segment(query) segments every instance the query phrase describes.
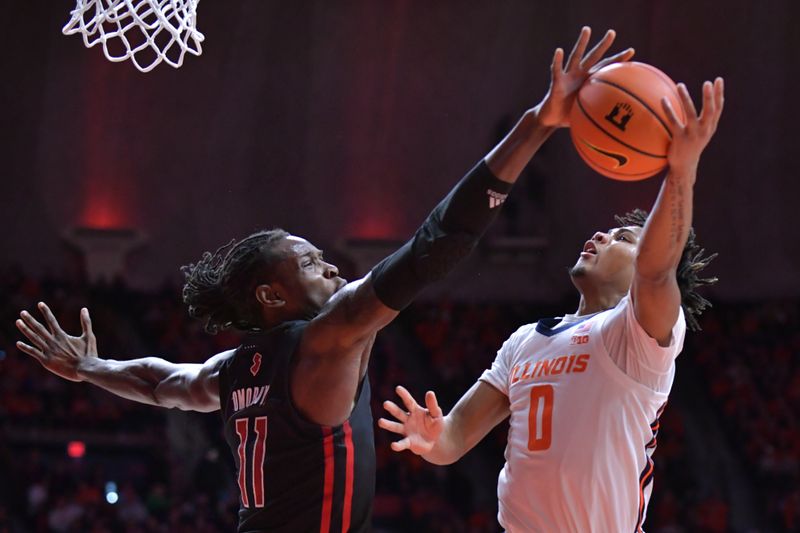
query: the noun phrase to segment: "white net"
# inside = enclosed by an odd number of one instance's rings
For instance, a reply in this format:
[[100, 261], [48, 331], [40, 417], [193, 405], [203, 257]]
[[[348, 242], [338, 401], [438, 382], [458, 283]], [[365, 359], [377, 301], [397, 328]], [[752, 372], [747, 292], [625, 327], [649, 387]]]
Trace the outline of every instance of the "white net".
[[118, 62], [130, 59], [141, 72], [148, 72], [163, 61], [175, 68], [182, 66], [186, 52], [199, 56], [202, 52], [201, 43], [205, 38], [196, 28], [196, 11], [199, 0], [77, 0], [75, 9], [71, 13], [71, 18], [61, 31], [66, 35], [81, 33], [87, 48], [101, 43], [105, 54], [110, 61]]

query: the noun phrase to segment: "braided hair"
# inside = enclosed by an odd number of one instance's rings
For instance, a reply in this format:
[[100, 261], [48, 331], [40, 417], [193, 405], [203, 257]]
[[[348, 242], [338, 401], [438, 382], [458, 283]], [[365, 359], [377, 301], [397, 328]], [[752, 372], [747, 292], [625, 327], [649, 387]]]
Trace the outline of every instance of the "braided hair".
[[[697, 275], [719, 254], [715, 253], [704, 257], [705, 250], [698, 245], [695, 240], [696, 236], [693, 228], [690, 228], [688, 237], [677, 269], [676, 276], [681, 295], [681, 304], [683, 308], [688, 328], [692, 331], [697, 331], [701, 329], [698, 322], [698, 318], [706, 308], [712, 306], [709, 301], [697, 293], [695, 289], [701, 286], [715, 284], [719, 279], [715, 277], [701, 278]], [[644, 227], [649, 213], [637, 208], [623, 216], [615, 215], [616, 222], [621, 226], [635, 226]]]
[[212, 253], [205, 251], [199, 261], [180, 268], [186, 279], [182, 292], [183, 302], [188, 305], [189, 315], [202, 321], [207, 332], [213, 334], [232, 327], [244, 331], [256, 331], [264, 329], [260, 306], [254, 295], [255, 286], [269, 281], [268, 277], [272, 270], [284, 257], [274, 246], [290, 234], [281, 229], [257, 231], [239, 241], [232, 240]]

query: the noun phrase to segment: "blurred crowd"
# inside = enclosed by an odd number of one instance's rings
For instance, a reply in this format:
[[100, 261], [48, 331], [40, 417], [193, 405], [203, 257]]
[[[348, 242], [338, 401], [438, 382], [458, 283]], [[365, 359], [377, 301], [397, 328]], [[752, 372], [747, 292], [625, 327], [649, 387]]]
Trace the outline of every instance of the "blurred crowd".
[[[132, 290], [121, 284], [91, 285], [50, 276], [34, 279], [11, 267], [0, 271], [0, 522], [0, 532], [211, 532], [235, 530], [238, 502], [231, 456], [222, 438], [219, 414], [199, 415], [159, 409], [122, 400], [91, 386], [60, 381], [13, 347], [19, 336], [13, 324], [21, 308], [32, 310], [37, 301], [46, 299], [67, 331], [79, 332], [78, 310], [89, 306], [102, 355], [113, 358], [158, 355], [177, 362], [198, 362], [239, 342], [235, 333], [207, 335], [187, 315], [174, 285], [152, 293]], [[757, 304], [714, 308], [702, 321], [704, 331], [690, 340], [682, 358], [694, 360], [707, 386], [703, 391], [724, 422], [725, 432], [757, 485], [761, 508], [775, 531], [800, 531], [800, 427], [800, 306], [796, 304]], [[572, 309], [516, 304], [462, 304], [445, 300], [413, 306], [378, 338], [370, 367], [375, 418], [382, 414], [381, 401], [395, 397], [394, 385], [405, 384], [417, 398], [428, 389], [435, 390], [444, 409], [448, 410], [490, 364], [503, 340], [522, 323]], [[376, 429], [377, 475], [375, 509], [376, 532], [496, 532], [496, 477], [502, 465], [507, 427], [503, 423], [460, 462], [450, 467], [435, 467], [408, 453], [396, 454], [388, 446], [394, 436]], [[730, 505], [722, 495], [697, 488], [700, 473], [692, 471], [682, 412], [668, 408], [662, 420], [656, 455], [655, 491], [646, 524], [652, 533], [729, 531]]]
[[702, 337], [693, 343], [695, 363], [700, 367], [708, 392], [731, 441], [735, 444], [750, 474], [754, 490], [773, 527], [780, 531], [800, 532], [800, 304], [793, 302], [720, 307], [703, 319]]

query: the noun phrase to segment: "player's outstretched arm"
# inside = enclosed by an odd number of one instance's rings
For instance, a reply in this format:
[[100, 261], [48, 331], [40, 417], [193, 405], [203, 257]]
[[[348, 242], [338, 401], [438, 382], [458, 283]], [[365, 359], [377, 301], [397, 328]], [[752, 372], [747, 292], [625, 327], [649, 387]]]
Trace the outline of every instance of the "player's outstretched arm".
[[554, 52], [549, 89], [540, 103], [527, 111], [507, 136], [471, 171], [464, 177], [433, 211], [410, 241], [394, 254], [376, 266], [368, 277], [337, 295], [317, 321], [322, 330], [326, 321], [335, 324], [336, 337], [347, 342], [362, 340], [387, 323], [427, 285], [445, 275], [473, 248], [496, 216], [502, 201], [525, 167], [554, 129], [569, 125], [568, 117], [579, 88], [594, 71], [611, 63], [629, 60], [635, 52], [630, 48], [609, 57], [604, 57], [616, 38], [614, 30], [608, 30], [597, 44], [587, 52], [592, 29], [583, 27], [566, 63], [561, 47]]
[[383, 403], [384, 407], [396, 420], [381, 418], [378, 423], [381, 428], [403, 436], [401, 440], [391, 443], [393, 451], [409, 450], [434, 464], [445, 465], [454, 463], [481, 441], [492, 429], [510, 414], [508, 398], [493, 387], [479, 380], [464, 395], [449, 414], [445, 418], [432, 390], [427, 392], [425, 398], [426, 407], [421, 407], [404, 387], [398, 386], [395, 390], [403, 402], [405, 410], [393, 402], [388, 400]]
[[693, 213], [693, 191], [700, 156], [715, 133], [724, 105], [724, 83], [722, 78], [716, 78], [713, 84], [707, 80], [703, 85], [703, 109], [698, 113], [684, 84], [678, 84], [679, 97], [686, 117], [685, 123], [678, 118], [677, 114], [666, 98], [662, 102], [672, 133], [672, 140], [668, 154], [669, 169], [640, 238], [636, 262], [636, 271], [632, 287], [632, 296], [637, 320], [646, 332], [662, 345], [669, 344], [672, 328], [678, 317], [681, 299], [676, 277], [676, 271], [690, 231]]
[[511, 131], [453, 190], [434, 210], [410, 242], [372, 269], [371, 282], [379, 300], [390, 308], [398, 310], [408, 305], [415, 295], [429, 283], [444, 276], [455, 264], [472, 250], [497, 214], [500, 206], [524, 168], [545, 141], [556, 128], [569, 125], [568, 117], [580, 87], [594, 71], [613, 62], [626, 61], [633, 56], [633, 48], [609, 57], [604, 56], [613, 43], [616, 35], [613, 30], [608, 30], [600, 41], [587, 52], [592, 29], [583, 27], [565, 66], [563, 59], [563, 49], [556, 49], [552, 63], [550, 88], [540, 103], [527, 111]]
[[122, 361], [99, 358], [88, 309], [83, 308], [80, 315], [83, 334], [77, 337], [68, 335], [60, 326], [53, 314], [46, 304], [40, 302], [38, 306], [47, 328], [26, 311], [22, 312], [15, 325], [31, 344], [17, 342], [17, 348], [31, 356], [51, 372], [69, 381], [86, 381], [124, 398], [151, 405], [207, 412], [219, 409], [218, 375], [220, 364], [232, 355], [232, 351], [218, 354], [203, 364], [176, 364], [154, 357]]
[[578, 89], [593, 70], [615, 61], [625, 61], [634, 54], [631, 49], [607, 58], [603, 57], [614, 41], [615, 33], [609, 30], [594, 48], [586, 52], [592, 31], [584, 27], [567, 62], [563, 65], [563, 49], [556, 50], [551, 68], [552, 79], [548, 92], [539, 104], [526, 112], [508, 135], [475, 167], [464, 177], [430, 214], [411, 240], [376, 266], [365, 278], [349, 285], [337, 293], [307, 328], [300, 346], [300, 355], [292, 375], [303, 377], [292, 381], [292, 396], [303, 415], [318, 423], [335, 426], [345, 420], [352, 409], [353, 392], [366, 371], [370, 345], [377, 331], [386, 325], [426, 287], [444, 277], [470, 253], [499, 212], [500, 206], [525, 166], [555, 129], [568, 124], [568, 115]]

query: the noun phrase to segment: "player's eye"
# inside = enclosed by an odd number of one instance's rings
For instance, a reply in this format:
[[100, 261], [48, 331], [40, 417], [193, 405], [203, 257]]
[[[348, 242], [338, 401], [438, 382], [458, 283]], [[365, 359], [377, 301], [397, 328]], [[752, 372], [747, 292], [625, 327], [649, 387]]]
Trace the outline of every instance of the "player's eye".
[[618, 234], [617, 239], [623, 241], [629, 242], [629, 239], [626, 234], [622, 233], [620, 234]]

